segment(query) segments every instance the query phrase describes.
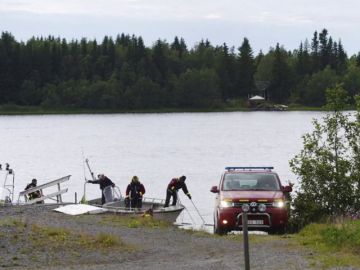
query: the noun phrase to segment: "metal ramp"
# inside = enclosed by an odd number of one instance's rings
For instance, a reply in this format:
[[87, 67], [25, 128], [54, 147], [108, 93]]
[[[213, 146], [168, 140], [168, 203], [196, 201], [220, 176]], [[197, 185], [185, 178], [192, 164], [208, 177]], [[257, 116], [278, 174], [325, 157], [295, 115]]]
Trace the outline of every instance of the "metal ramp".
[[[69, 180], [71, 176], [72, 175], [68, 175], [63, 177], [35, 187], [27, 190], [25, 190], [19, 193], [18, 203], [20, 203], [20, 198], [23, 197], [25, 198], [25, 204], [28, 205], [34, 204], [45, 200], [46, 199], [51, 199], [56, 200], [57, 203], [62, 203], [62, 194], [66, 193], [69, 189], [67, 188], [62, 189], [60, 185], [60, 184]], [[50, 187], [55, 187], [53, 186], [57, 186], [57, 191], [46, 195], [44, 195], [43, 190]], [[30, 200], [28, 195], [33, 192], [37, 192], [35, 191], [40, 191], [41, 195], [41, 197]]]

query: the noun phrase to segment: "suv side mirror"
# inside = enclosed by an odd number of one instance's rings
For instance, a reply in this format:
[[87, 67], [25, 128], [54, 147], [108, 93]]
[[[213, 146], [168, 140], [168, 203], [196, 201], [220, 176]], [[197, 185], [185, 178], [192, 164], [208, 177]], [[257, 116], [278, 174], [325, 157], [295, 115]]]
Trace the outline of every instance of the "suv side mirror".
[[284, 186], [286, 187], [282, 187], [282, 191], [288, 193], [292, 192], [292, 187], [290, 186]]
[[219, 193], [218, 187], [216, 186], [212, 186], [211, 190], [209, 190], [213, 193]]

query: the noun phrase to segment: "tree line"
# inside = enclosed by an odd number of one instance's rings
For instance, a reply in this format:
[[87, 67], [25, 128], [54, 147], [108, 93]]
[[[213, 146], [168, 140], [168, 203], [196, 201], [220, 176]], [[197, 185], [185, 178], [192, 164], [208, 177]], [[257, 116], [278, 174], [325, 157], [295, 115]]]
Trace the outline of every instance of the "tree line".
[[9, 32], [2, 32], [0, 40], [0, 105], [9, 104], [25, 106], [39, 106], [53, 108], [78, 108], [124, 110], [174, 108], [208, 108], [221, 107], [235, 100], [245, 101], [250, 95], [261, 94], [274, 103], [296, 104], [312, 106], [321, 106], [325, 104], [325, 90], [341, 83], [354, 104], [354, 96], [360, 92], [360, 54], [348, 57], [340, 40], [335, 41], [325, 28], [320, 32], [315, 31], [310, 42], [305, 39], [296, 50], [288, 51], [278, 43], [265, 54], [261, 51], [255, 55], [248, 39], [244, 38], [239, 48], [229, 47], [225, 43], [220, 46], [214, 46], [207, 40], [202, 40], [192, 48], [188, 48], [184, 39], [176, 37], [170, 42], [158, 39], [151, 47], [145, 46], [142, 38], [134, 35], [120, 34], [114, 39], [106, 35], [102, 41], [83, 39], [69, 41], [51, 36], [47, 37], [33, 37], [25, 42], [19, 41]]

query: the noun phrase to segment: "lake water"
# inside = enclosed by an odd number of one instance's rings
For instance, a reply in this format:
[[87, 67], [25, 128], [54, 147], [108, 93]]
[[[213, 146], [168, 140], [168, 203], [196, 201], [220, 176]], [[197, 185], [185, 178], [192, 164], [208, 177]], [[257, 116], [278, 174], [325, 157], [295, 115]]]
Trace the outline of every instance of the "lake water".
[[[0, 163], [9, 163], [15, 172], [15, 198], [33, 178], [37, 178], [39, 184], [70, 174], [69, 191], [63, 198], [67, 201], [74, 201], [76, 191], [79, 199], [83, 194], [84, 178], [91, 179], [88, 171], [84, 166], [84, 156], [89, 159], [91, 167], [95, 174], [104, 173], [118, 185], [123, 193], [132, 176], [137, 175], [145, 186], [147, 197], [164, 198], [167, 185], [171, 178], [186, 175], [188, 188], [193, 197], [193, 201], [208, 223], [212, 223], [212, 215], [215, 195], [209, 192], [211, 186], [217, 185], [225, 166], [274, 166], [284, 184], [289, 180], [296, 183], [296, 178], [290, 171], [289, 162], [302, 148], [302, 135], [313, 130], [311, 120], [322, 117], [325, 113], [319, 112], [232, 112], [230, 113], [179, 113], [155, 114], [64, 115], [24, 116], [0, 116]], [[180, 198], [194, 219], [198, 220], [196, 210], [181, 191]], [[87, 185], [87, 198], [99, 197], [100, 192], [98, 185]], [[185, 212], [180, 221], [189, 222], [189, 216]], [[0, 180], [3, 184], [3, 171]]]

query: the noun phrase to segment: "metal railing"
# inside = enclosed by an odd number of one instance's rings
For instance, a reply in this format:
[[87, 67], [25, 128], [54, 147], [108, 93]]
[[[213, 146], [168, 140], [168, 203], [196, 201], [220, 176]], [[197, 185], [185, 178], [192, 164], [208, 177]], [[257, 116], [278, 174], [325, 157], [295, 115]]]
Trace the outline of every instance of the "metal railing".
[[[7, 203], [12, 203], [14, 200], [14, 192], [15, 184], [14, 186], [15, 178], [15, 173], [13, 169], [11, 169], [9, 164], [7, 162], [6, 164], [5, 173], [5, 177], [3, 185], [3, 189], [7, 191], [9, 195], [5, 195], [4, 201], [7, 205]], [[3, 171], [2, 164], [0, 164], [0, 171]]]
[[[29, 189], [23, 191], [19, 193], [18, 203], [21, 203], [20, 198], [23, 197], [25, 198], [25, 204], [33, 204], [38, 202], [43, 201], [46, 199], [51, 199], [55, 197], [56, 197], [57, 204], [58, 203], [62, 203], [62, 194], [66, 193], [68, 190], [68, 188], [62, 189], [61, 188], [60, 184], [69, 180], [71, 176], [72, 175], [68, 175], [63, 177], [49, 182]], [[45, 195], [43, 195], [43, 190], [50, 187], [57, 185], [58, 190], [55, 192]], [[39, 198], [29, 199], [28, 197], [30, 193], [37, 192], [35, 191], [39, 191], [41, 195]]]

